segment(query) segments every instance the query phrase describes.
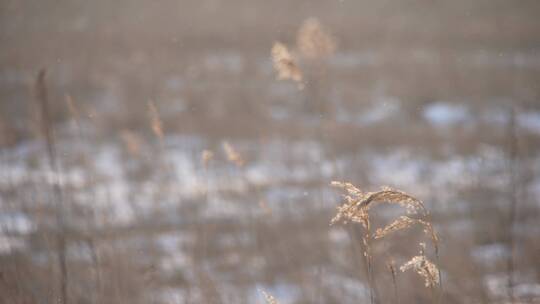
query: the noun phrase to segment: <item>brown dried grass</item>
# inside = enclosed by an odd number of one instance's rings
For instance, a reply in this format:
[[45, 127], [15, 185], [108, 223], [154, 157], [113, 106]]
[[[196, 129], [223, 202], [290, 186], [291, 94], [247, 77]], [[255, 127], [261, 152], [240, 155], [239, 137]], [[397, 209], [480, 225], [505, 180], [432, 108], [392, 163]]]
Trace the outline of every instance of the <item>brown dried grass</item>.
[[[372, 239], [381, 239], [390, 234], [398, 231], [407, 229], [416, 224], [422, 225], [424, 232], [432, 242], [437, 262], [439, 259], [439, 249], [438, 251], [439, 238], [431, 222], [430, 215], [422, 201], [404, 192], [387, 187], [383, 187], [381, 190], [372, 192], [363, 192], [352, 184], [345, 182], [332, 182], [332, 185], [345, 191], [346, 194], [343, 195], [344, 203], [337, 207], [337, 214], [331, 221], [331, 225], [340, 222], [346, 223], [352, 222], [360, 223], [364, 229], [364, 233], [362, 237], [364, 248], [364, 257], [366, 261], [370, 283], [370, 289], [373, 290], [374, 286], [372, 269], [373, 257], [371, 253], [371, 245]], [[403, 272], [411, 268], [424, 279], [426, 287], [432, 289], [438, 286], [442, 291], [441, 274], [439, 268], [426, 257], [426, 249], [425, 243], [420, 243], [421, 248], [420, 255], [414, 256], [399, 268]], [[407, 215], [403, 215], [384, 227], [378, 228], [372, 236], [370, 212], [371, 208], [381, 203], [396, 204], [406, 209]], [[394, 283], [395, 281], [396, 269], [391, 269]], [[374, 302], [372, 293], [370, 302]]]

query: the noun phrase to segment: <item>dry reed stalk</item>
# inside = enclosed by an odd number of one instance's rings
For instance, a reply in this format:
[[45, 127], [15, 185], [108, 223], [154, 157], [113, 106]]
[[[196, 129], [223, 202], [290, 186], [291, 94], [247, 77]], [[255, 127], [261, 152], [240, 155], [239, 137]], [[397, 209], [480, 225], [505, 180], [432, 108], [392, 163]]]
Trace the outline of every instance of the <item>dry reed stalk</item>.
[[363, 242], [364, 246], [364, 258], [366, 262], [367, 269], [368, 275], [368, 280], [370, 288], [370, 303], [375, 303], [375, 297], [376, 289], [374, 277], [373, 266], [373, 256], [371, 252], [371, 228], [370, 221], [366, 219], [364, 227], [366, 231], [362, 237]]
[[391, 259], [389, 263], [388, 261], [387, 267], [391, 274], [394, 291], [395, 303], [398, 304], [400, 303], [400, 300], [398, 292], [397, 281], [397, 274], [395, 266], [395, 262], [392, 260]]
[[286, 46], [279, 42], [275, 42], [272, 48], [271, 53], [273, 61], [273, 65], [275, 69], [278, 73], [277, 78], [279, 80], [286, 80], [290, 79], [296, 82], [301, 82], [303, 78], [301, 70]]
[[159, 113], [156, 107], [154, 102], [150, 100], [148, 103], [148, 107], [150, 118], [151, 127], [154, 134], [159, 138], [160, 142], [163, 142], [164, 134], [163, 129], [162, 122], [160, 118]]
[[368, 211], [369, 205], [362, 206], [360, 198], [364, 197], [364, 193], [350, 183], [338, 182], [332, 182], [332, 185], [341, 188], [347, 192], [347, 195], [344, 195], [345, 203], [343, 206], [339, 206], [337, 215], [332, 219], [331, 224], [338, 222], [343, 219], [345, 223], [349, 221], [361, 223], [364, 229], [364, 232], [362, 236], [363, 250], [363, 255], [366, 266], [369, 287], [370, 295], [370, 303], [375, 303], [374, 293], [375, 287], [373, 268], [373, 257], [371, 253], [371, 224]]
[[[334, 181], [331, 184], [336, 187], [343, 189], [346, 193], [343, 197], [345, 202], [342, 205], [337, 207], [337, 214], [331, 221], [331, 225], [341, 221], [345, 223], [350, 221], [362, 224], [364, 231], [363, 239], [365, 247], [364, 255], [366, 260], [371, 289], [374, 290], [372, 275], [372, 257], [370, 252], [371, 230], [370, 209], [377, 204], [384, 203], [397, 204], [406, 209], [408, 216], [401, 216], [393, 222], [382, 228], [377, 229], [372, 238], [379, 239], [393, 232], [409, 228], [414, 224], [419, 224], [423, 226], [423, 232], [431, 239], [437, 261], [439, 264], [439, 239], [431, 223], [430, 215], [422, 201], [404, 192], [386, 187], [383, 187], [380, 191], [370, 192], [363, 192], [351, 183]], [[434, 264], [429, 261], [425, 255], [425, 244], [421, 243], [422, 246], [421, 255], [413, 257], [410, 261], [404, 264], [400, 269], [404, 271], [412, 268], [426, 280], [426, 286], [431, 288], [432, 292], [437, 283], [440, 291], [438, 302], [442, 293], [442, 280], [440, 269]], [[373, 297], [371, 301], [373, 304]]]
[[334, 38], [322, 26], [318, 19], [314, 18], [306, 19], [298, 31], [297, 38], [297, 45], [301, 53], [305, 58], [313, 60], [316, 59], [321, 59], [332, 55], [336, 49], [336, 43]]
[[40, 109], [41, 123], [41, 130], [45, 139], [47, 151], [47, 156], [50, 168], [54, 173], [56, 180], [53, 184], [53, 190], [55, 202], [56, 218], [58, 227], [57, 236], [57, 255], [59, 263], [60, 273], [60, 282], [61, 288], [60, 300], [62, 304], [68, 303], [68, 277], [66, 253], [66, 229], [64, 219], [64, 207], [63, 196], [60, 177], [60, 169], [58, 164], [57, 155], [52, 128], [50, 120], [48, 96], [45, 78], [46, 76], [46, 69], [41, 69], [38, 74], [35, 87], [37, 103]]
[[[92, 262], [95, 272], [95, 292], [92, 294], [90, 299], [91, 303], [99, 303], [99, 298], [100, 292], [102, 288], [101, 283], [101, 276], [100, 265], [97, 251], [95, 242], [91, 236], [85, 236], [84, 239], [89, 249]], [[71, 117], [75, 124], [75, 127], [78, 134], [78, 138], [81, 144], [85, 142], [80, 122], [81, 118], [80, 112], [74, 100], [71, 95], [65, 93], [65, 102]], [[95, 179], [91, 170], [85, 170], [88, 175], [88, 181], [94, 181]], [[84, 153], [82, 155], [84, 165], [88, 167], [88, 160], [90, 157]]]
[[509, 111], [508, 140], [508, 152], [509, 156], [508, 165], [508, 169], [510, 174], [509, 189], [509, 200], [510, 204], [508, 212], [508, 222], [507, 226], [508, 234], [508, 240], [510, 253], [507, 258], [506, 264], [507, 268], [507, 295], [509, 300], [514, 304], [515, 298], [514, 292], [515, 278], [515, 267], [514, 262], [516, 242], [514, 231], [514, 227], [517, 215], [518, 193], [518, 173], [517, 171], [519, 159], [518, 148], [518, 132], [516, 122], [516, 111], [515, 107], [511, 107]]
[[[90, 256], [95, 270], [95, 287], [97, 292], [92, 294], [93, 299], [98, 299], [100, 294], [101, 288], [101, 280], [100, 263], [99, 256], [96, 249], [96, 242], [92, 239], [93, 238], [89, 236], [85, 238], [85, 241], [88, 247], [90, 252]], [[97, 303], [98, 301], [93, 300], [92, 303]]]
[[80, 125], [79, 120], [80, 122], [80, 116], [79, 112], [71, 95], [67, 94], [65, 96], [65, 101], [69, 112], [75, 123], [78, 130], [80, 130]]
[[243, 166], [245, 162], [240, 154], [229, 142], [225, 141], [222, 146], [225, 153], [228, 161], [235, 164], [236, 166], [241, 167]]

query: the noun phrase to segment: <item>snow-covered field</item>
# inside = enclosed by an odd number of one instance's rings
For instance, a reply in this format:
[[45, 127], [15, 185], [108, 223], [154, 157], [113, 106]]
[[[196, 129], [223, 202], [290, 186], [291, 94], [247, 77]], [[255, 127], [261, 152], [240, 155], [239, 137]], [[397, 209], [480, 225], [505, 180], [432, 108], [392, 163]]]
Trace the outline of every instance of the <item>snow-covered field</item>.
[[[101, 232], [152, 223], [166, 227], [150, 236], [159, 254], [155, 258], [158, 270], [165, 278], [181, 271], [189, 281], [197, 278], [191, 269], [195, 257], [192, 252], [198, 236], [189, 226], [196, 224], [225, 221], [270, 220], [305, 221], [308, 215], [322, 211], [329, 221], [339, 200], [338, 193], [328, 186], [330, 181], [346, 179], [350, 172], [358, 172], [357, 178], [370, 190], [387, 185], [412, 193], [423, 199], [434, 214], [451, 218], [438, 225], [447, 234], [471, 233], [475, 224], [459, 218], [468, 218], [472, 204], [491, 204], [471, 201], [461, 195], [478, 185], [496, 191], [508, 187], [510, 180], [506, 152], [501, 147], [479, 143], [473, 153], [461, 155], [449, 152], [446, 156], [436, 156], [421, 148], [401, 144], [391, 149], [382, 149], [372, 146], [363, 147], [342, 153], [332, 153], [319, 141], [307, 139], [270, 138], [262, 142], [251, 139], [232, 139], [228, 141], [247, 160], [242, 168], [230, 163], [221, 147], [224, 141], [213, 142], [201, 135], [166, 135], [161, 146], [155, 138], [147, 140], [136, 155], [130, 154], [125, 142], [93, 139], [91, 126], [86, 132], [90, 141], [79, 140], [72, 124], [66, 124], [57, 143], [60, 165], [59, 177], [48, 167], [43, 141], [27, 140], [14, 147], [2, 149], [0, 181], [2, 213], [0, 217], [0, 253], [4, 255], [33, 250], [30, 236], [51, 224], [51, 219], [37, 217], [34, 211], [50, 203], [51, 186], [58, 182], [64, 191], [64, 203], [69, 215], [67, 222], [72, 229], [88, 229]], [[481, 124], [503, 132], [509, 123], [506, 113], [493, 110], [474, 116], [465, 103], [440, 102], [429, 103], [422, 112], [423, 123], [432, 126], [433, 132], [449, 135], [458, 127], [466, 127], [473, 131]], [[258, 240], [248, 231], [244, 234], [233, 231], [220, 236], [217, 246], [230, 252], [219, 260], [208, 260], [202, 264], [217, 277], [235, 272], [230, 270], [221, 273], [213, 263], [248, 265], [252, 277], [257, 277], [269, 267], [264, 254], [244, 257], [230, 248], [251, 248]], [[328, 267], [311, 271], [324, 271], [324, 280], [318, 283], [345, 303], [352, 303], [369, 296], [362, 281]], [[356, 122], [363, 127], [383, 123], [399, 116], [401, 103], [396, 99], [386, 98], [364, 113], [348, 114], [347, 118], [337, 112], [336, 123]], [[293, 283], [278, 280], [272, 283], [254, 282], [246, 292], [250, 301], [262, 301], [260, 290], [271, 293], [285, 303], [294, 303], [304, 296]], [[471, 247], [470, 259], [488, 268], [508, 258], [508, 248], [502, 243], [495, 242]], [[534, 135], [540, 134], [540, 113], [528, 112], [516, 115], [516, 124], [521, 132]], [[539, 208], [540, 180], [534, 173], [521, 190], [531, 199], [526, 203]], [[506, 294], [498, 287], [505, 282], [504, 274], [488, 273], [483, 281], [487, 290], [496, 297]], [[157, 296], [172, 304], [188, 297], [184, 288], [163, 287]], [[524, 278], [522, 284], [515, 285], [516, 293], [539, 296], [539, 286]], [[348, 237], [339, 237], [339, 229], [328, 230], [328, 243], [340, 249], [349, 242]], [[234, 302], [238, 286], [232, 282], [218, 287], [222, 296]], [[540, 171], [540, 157], [534, 153], [520, 164], [535, 172]], [[532, 236], [538, 230], [526, 223], [515, 228], [524, 239]], [[74, 260], [88, 255], [87, 248], [74, 245], [70, 254]], [[201, 151], [214, 147], [214, 158], [205, 166], [201, 161]], [[203, 291], [194, 289], [188, 295], [192, 301]], [[144, 247], [144, 236], [129, 235], [140, 239], [135, 247]], [[336, 252], [329, 259], [344, 260]], [[460, 219], [457, 227], [452, 218]]]

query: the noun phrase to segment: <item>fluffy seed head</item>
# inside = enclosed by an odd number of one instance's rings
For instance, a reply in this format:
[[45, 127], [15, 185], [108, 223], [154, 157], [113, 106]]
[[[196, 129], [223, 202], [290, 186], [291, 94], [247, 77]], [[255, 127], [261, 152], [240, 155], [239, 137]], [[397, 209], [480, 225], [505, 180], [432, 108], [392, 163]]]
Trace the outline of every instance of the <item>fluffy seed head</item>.
[[272, 48], [271, 52], [273, 63], [274, 69], [278, 72], [277, 79], [280, 80], [286, 80], [290, 79], [294, 81], [299, 82], [303, 79], [302, 73], [294, 59], [285, 45], [279, 42], [275, 42]]
[[240, 154], [239, 154], [229, 142], [224, 142], [223, 144], [223, 148], [227, 157], [228, 161], [229, 161], [240, 167], [244, 165], [244, 161]]
[[389, 234], [403, 229], [406, 229], [413, 225], [416, 221], [413, 219], [407, 216], [401, 216], [393, 222], [383, 228], [378, 228], [375, 233], [374, 238], [377, 239], [384, 237]]
[[403, 272], [408, 271], [406, 270], [412, 269], [424, 279], [426, 287], [434, 287], [439, 284], [438, 269], [436, 265], [428, 260], [425, 255], [418, 255], [420, 256], [415, 256], [410, 260], [401, 266], [400, 269]]
[[302, 55], [308, 59], [318, 59], [330, 56], [336, 51], [336, 42], [332, 37], [322, 26], [317, 18], [310, 18], [305, 20], [298, 32], [297, 37], [297, 44]]
[[403, 192], [387, 187], [383, 187], [380, 191], [370, 192], [363, 192], [351, 184], [344, 182], [339, 182], [333, 181], [332, 185], [343, 189], [348, 193], [343, 196], [345, 203], [338, 207], [338, 211], [331, 223], [335, 223], [341, 220], [345, 221], [364, 222], [370, 208], [375, 204], [384, 202], [392, 204], [398, 204], [406, 209], [408, 214], [414, 214], [427, 215], [426, 209], [421, 201]]

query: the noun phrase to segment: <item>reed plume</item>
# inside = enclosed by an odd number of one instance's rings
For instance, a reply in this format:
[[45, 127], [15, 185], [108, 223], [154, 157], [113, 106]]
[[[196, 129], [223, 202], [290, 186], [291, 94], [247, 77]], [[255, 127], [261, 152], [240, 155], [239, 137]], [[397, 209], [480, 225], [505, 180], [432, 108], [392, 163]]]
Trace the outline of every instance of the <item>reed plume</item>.
[[433, 288], [440, 284], [439, 277], [439, 270], [437, 266], [433, 263], [429, 261], [425, 254], [425, 244], [421, 242], [421, 248], [420, 255], [412, 257], [411, 259], [400, 267], [400, 271], [404, 272], [410, 269], [414, 270], [418, 274], [424, 279], [425, 285], [426, 287]]
[[279, 304], [279, 303], [273, 296], [262, 290], [261, 291], [261, 292], [263, 295], [267, 304]]
[[377, 239], [381, 238], [393, 232], [408, 228], [417, 222], [415, 220], [407, 216], [400, 216], [398, 219], [383, 228], [378, 228], [375, 233], [373, 238]]
[[41, 69], [38, 74], [35, 85], [36, 97], [37, 102], [40, 109], [41, 119], [41, 128], [45, 140], [47, 156], [50, 168], [54, 173], [56, 180], [53, 184], [53, 189], [56, 218], [58, 231], [56, 232], [57, 248], [57, 256], [59, 264], [60, 276], [60, 293], [59, 302], [63, 304], [68, 304], [68, 285], [69, 281], [68, 274], [66, 229], [65, 216], [65, 210], [63, 190], [61, 186], [60, 169], [50, 115], [49, 101], [46, 83], [46, 69]]
[[303, 78], [301, 70], [286, 46], [282, 43], [278, 42], [275, 42], [272, 48], [271, 53], [274, 69], [278, 72], [277, 79], [280, 80], [292, 80], [296, 82], [301, 82]]
[[[340, 222], [346, 223], [351, 222], [360, 223], [364, 229], [364, 233], [362, 236], [364, 247], [364, 255], [368, 271], [368, 277], [370, 285], [371, 302], [374, 302], [373, 296], [374, 284], [372, 269], [373, 258], [371, 252], [371, 243], [372, 239], [380, 239], [394, 232], [406, 229], [416, 224], [421, 225], [425, 234], [429, 237], [432, 243], [438, 263], [439, 259], [439, 238], [431, 222], [430, 215], [422, 201], [404, 192], [387, 187], [383, 187], [381, 190], [372, 192], [363, 192], [351, 183], [334, 181], [330, 184], [345, 191], [343, 197], [344, 201], [342, 205], [337, 207], [337, 213], [331, 221], [331, 225]], [[433, 263], [429, 261], [425, 254], [425, 244], [421, 243], [421, 254], [412, 258], [406, 263], [400, 267], [401, 272], [409, 269], [413, 269], [424, 278], [426, 286], [432, 288], [438, 285], [442, 293], [441, 273], [439, 268]], [[396, 204], [404, 208], [407, 214], [399, 217], [391, 223], [382, 228], [378, 228], [372, 236], [371, 234], [372, 226], [371, 228], [370, 209], [380, 203]], [[390, 268], [394, 284], [395, 282], [395, 268]]]
[[408, 217], [410, 216], [401, 216], [393, 222], [386, 226], [382, 228], [378, 228], [374, 234], [374, 238], [377, 239], [382, 238], [394, 232], [401, 230], [406, 229], [416, 224], [420, 224], [423, 228], [424, 233], [430, 238], [434, 246], [434, 247], [438, 249], [439, 238], [432, 225], [429, 221]]
[[327, 30], [323, 28], [318, 19], [314, 18], [307, 18], [299, 29], [297, 36], [297, 46], [303, 56], [304, 57], [311, 60], [316, 59], [321, 59], [332, 55], [336, 49], [336, 42]]
[[229, 162], [233, 163], [237, 166], [240, 167], [244, 165], [244, 161], [241, 155], [240, 154], [229, 142], [225, 141], [223, 144], [223, 149]]
[[363, 192], [350, 183], [334, 181], [331, 185], [345, 190], [347, 194], [343, 196], [345, 203], [341, 206], [338, 207], [338, 212], [335, 217], [331, 220], [332, 224], [342, 221], [346, 223], [349, 221], [362, 223], [365, 228], [365, 222], [368, 217], [368, 212], [371, 207], [379, 203], [384, 203], [397, 204], [405, 208], [408, 214], [413, 214], [428, 215], [427, 211], [423, 203], [419, 200], [411, 196], [404, 192], [387, 187], [383, 187], [380, 191], [370, 192]]

